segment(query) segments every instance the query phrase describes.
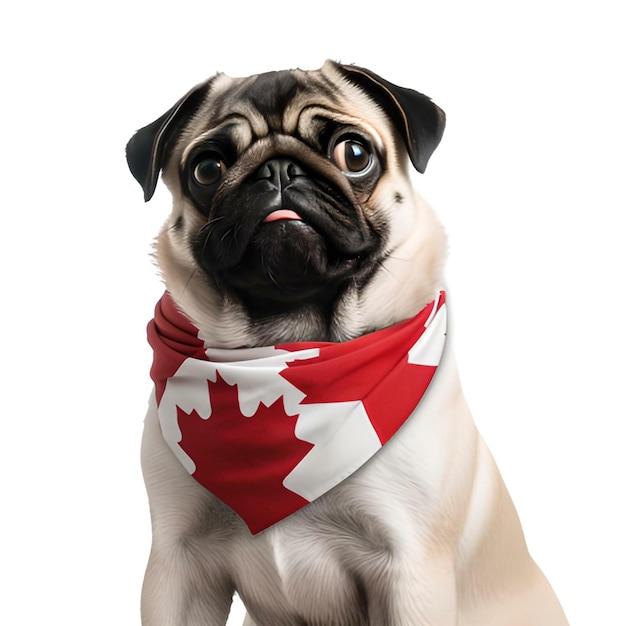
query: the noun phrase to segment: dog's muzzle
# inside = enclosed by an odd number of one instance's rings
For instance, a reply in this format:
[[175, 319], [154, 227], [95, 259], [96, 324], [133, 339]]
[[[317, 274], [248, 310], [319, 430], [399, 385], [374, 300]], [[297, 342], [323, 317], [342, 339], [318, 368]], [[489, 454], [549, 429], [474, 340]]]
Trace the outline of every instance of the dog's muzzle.
[[257, 310], [298, 306], [310, 300], [318, 303], [335, 295], [340, 287], [360, 270], [377, 246], [378, 237], [363, 217], [349, 186], [334, 171], [329, 175], [327, 164], [317, 159], [305, 161], [289, 154], [281, 154], [268, 158], [242, 180], [227, 181], [215, 197], [205, 226], [199, 232], [194, 244], [194, 252], [198, 263], [219, 288], [233, 293]]

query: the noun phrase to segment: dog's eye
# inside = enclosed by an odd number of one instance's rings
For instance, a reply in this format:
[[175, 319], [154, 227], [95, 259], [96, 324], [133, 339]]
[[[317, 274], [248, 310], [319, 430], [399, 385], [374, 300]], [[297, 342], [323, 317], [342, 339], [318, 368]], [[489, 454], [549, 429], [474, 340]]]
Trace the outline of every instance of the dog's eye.
[[216, 185], [220, 180], [226, 168], [224, 161], [216, 155], [207, 155], [198, 160], [193, 169], [193, 178], [199, 185], [206, 186]]
[[337, 143], [334, 148], [332, 154], [332, 159], [343, 172], [350, 173], [362, 173], [367, 169], [371, 162], [371, 154], [368, 148], [362, 143], [354, 139], [347, 139]]

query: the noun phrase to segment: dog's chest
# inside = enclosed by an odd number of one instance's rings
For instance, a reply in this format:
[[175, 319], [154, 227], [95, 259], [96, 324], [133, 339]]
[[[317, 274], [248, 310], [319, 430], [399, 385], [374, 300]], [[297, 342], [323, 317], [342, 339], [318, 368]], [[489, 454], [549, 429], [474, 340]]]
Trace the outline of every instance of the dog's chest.
[[[368, 489], [350, 479], [339, 487], [288, 520], [253, 540], [254, 546], [245, 562], [249, 565], [240, 573], [238, 590], [252, 614], [263, 624], [288, 624], [331, 623], [336, 626], [347, 626], [365, 623], [373, 604], [382, 605], [390, 601], [380, 590], [389, 587], [391, 571], [389, 567], [394, 558], [395, 538], [402, 534], [402, 528], [393, 528], [393, 521], [385, 520], [376, 505], [376, 488]], [[288, 621], [283, 621], [286, 615], [290, 616]]]

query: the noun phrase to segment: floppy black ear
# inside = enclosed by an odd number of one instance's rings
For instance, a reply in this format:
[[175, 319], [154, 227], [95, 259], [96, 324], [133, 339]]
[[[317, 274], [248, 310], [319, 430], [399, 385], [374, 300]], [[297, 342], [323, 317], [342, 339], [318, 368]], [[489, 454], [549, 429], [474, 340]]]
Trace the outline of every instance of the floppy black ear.
[[165, 163], [168, 155], [167, 147], [176, 130], [180, 128], [199, 107], [208, 89], [212, 78], [193, 88], [170, 109], [155, 121], [137, 131], [126, 145], [126, 156], [128, 165], [133, 175], [143, 188], [145, 202], [149, 201], [154, 194], [159, 174]]
[[412, 163], [419, 172], [423, 173], [430, 158], [442, 138], [445, 126], [445, 113], [426, 96], [416, 91], [394, 85], [367, 69], [352, 65], [334, 64], [351, 82], [360, 87], [382, 106], [402, 135]]

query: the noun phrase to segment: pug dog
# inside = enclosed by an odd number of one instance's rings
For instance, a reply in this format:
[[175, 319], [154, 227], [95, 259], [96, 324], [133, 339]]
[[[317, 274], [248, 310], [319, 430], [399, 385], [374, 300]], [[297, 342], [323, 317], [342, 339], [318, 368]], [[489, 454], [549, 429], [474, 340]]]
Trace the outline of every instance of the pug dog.
[[[160, 173], [173, 198], [173, 208], [155, 243], [155, 257], [167, 291], [161, 307], [175, 320], [170, 326], [155, 314], [156, 341], [174, 360], [152, 366], [156, 389], [145, 423], [142, 464], [152, 517], [153, 541], [142, 592], [143, 626], [224, 626], [236, 592], [247, 609], [246, 626], [561, 626], [568, 623], [552, 588], [528, 553], [518, 516], [490, 453], [476, 429], [462, 393], [445, 325], [430, 323], [442, 310], [445, 233], [429, 205], [412, 189], [411, 168], [423, 173], [444, 132], [445, 114], [428, 96], [397, 86], [364, 68], [328, 61], [317, 71], [287, 70], [234, 79], [220, 73], [194, 88], [157, 120], [135, 133], [127, 147], [127, 161], [148, 202], [153, 195]], [[419, 332], [438, 326], [436, 369], [417, 405], [388, 438], [380, 438], [359, 462], [309, 497], [293, 494], [299, 487], [269, 422], [296, 424], [294, 442], [307, 447], [298, 459], [322, 450], [306, 480], [317, 481], [372, 436], [362, 410], [365, 400], [333, 402], [316, 414], [302, 394], [293, 399], [295, 367], [328, 349], [339, 349], [351, 365], [328, 374], [307, 373], [298, 378], [301, 389], [318, 382], [337, 390], [358, 386], [378, 367], [379, 357], [359, 352], [364, 343], [403, 327], [424, 310]], [[382, 421], [400, 403], [418, 370], [433, 371], [423, 354], [420, 362], [376, 407]], [[276, 363], [268, 381], [257, 384], [241, 374], [258, 355], [263, 363]], [[253, 431], [233, 448], [227, 420], [233, 417]], [[235, 398], [217, 419], [217, 387]], [[340, 430], [332, 445], [315, 438], [318, 427]], [[231, 364], [242, 364], [238, 390], [228, 380]], [[245, 469], [248, 458], [258, 457], [257, 444], [269, 451], [262, 462]], [[263, 485], [265, 470], [280, 477], [269, 492]], [[342, 408], [349, 403], [353, 416], [337, 426]], [[222, 481], [216, 457], [231, 468]], [[245, 400], [259, 396], [246, 415]], [[278, 405], [284, 417], [269, 416]], [[273, 513], [284, 500], [285, 510]]]

